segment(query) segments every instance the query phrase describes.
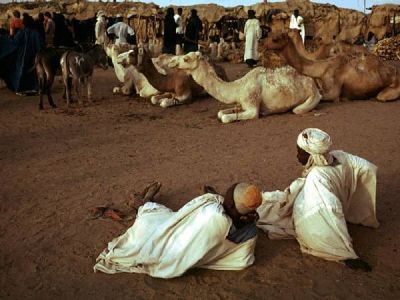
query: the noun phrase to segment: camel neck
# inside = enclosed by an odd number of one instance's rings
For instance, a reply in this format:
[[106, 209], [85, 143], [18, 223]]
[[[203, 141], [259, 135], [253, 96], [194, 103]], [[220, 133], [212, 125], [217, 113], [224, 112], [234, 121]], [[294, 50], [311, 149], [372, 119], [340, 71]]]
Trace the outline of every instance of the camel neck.
[[296, 70], [305, 75], [312, 77], [321, 77], [326, 71], [330, 64], [329, 61], [321, 61], [315, 62], [301, 56], [299, 52], [296, 48], [293, 42], [289, 38], [287, 45], [283, 48], [281, 52], [284, 57], [289, 65], [293, 66]]
[[192, 70], [191, 73], [193, 79], [206, 90], [208, 94], [220, 101], [228, 104], [235, 103], [236, 99], [235, 95], [238, 95], [242, 86], [238, 86], [233, 84], [233, 82], [226, 82], [219, 78], [212, 66], [207, 62], [200, 59], [198, 67]]
[[146, 53], [143, 57], [142, 66], [143, 66], [140, 70], [141, 72], [147, 79], [150, 84], [157, 89], [163, 89], [162, 83], [165, 81], [166, 76], [158, 72], [150, 58]]

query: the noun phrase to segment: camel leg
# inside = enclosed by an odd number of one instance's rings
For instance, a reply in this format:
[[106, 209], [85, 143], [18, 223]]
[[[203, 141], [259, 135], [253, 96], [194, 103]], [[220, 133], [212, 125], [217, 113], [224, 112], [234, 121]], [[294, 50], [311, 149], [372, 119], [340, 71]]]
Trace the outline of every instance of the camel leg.
[[154, 105], [159, 104], [161, 98], [162, 99], [164, 97], [165, 93], [163, 94], [160, 93], [160, 94], [153, 95], [151, 98], [151, 103]]
[[250, 107], [252, 108], [247, 108], [246, 110], [236, 113], [230, 114], [226, 114], [221, 117], [221, 121], [224, 123], [229, 123], [238, 120], [244, 120], [255, 119], [259, 117], [259, 111], [258, 107]]
[[172, 97], [163, 99], [161, 99], [160, 104], [160, 106], [164, 108], [183, 104], [191, 99], [191, 93], [189, 90], [189, 93], [182, 95], [175, 95], [171, 94]]
[[297, 106], [291, 111], [296, 114], [303, 114], [308, 112], [315, 108], [318, 104], [320, 102], [321, 96], [316, 86], [315, 85], [313, 92], [304, 102]]
[[381, 91], [377, 96], [377, 100], [381, 102], [392, 101], [397, 99], [400, 98], [400, 84], [396, 85], [398, 86], [390, 86]]
[[226, 114], [232, 114], [238, 112], [237, 108], [230, 108], [228, 109], [220, 110], [218, 113], [218, 119], [220, 119], [221, 121], [222, 116]]

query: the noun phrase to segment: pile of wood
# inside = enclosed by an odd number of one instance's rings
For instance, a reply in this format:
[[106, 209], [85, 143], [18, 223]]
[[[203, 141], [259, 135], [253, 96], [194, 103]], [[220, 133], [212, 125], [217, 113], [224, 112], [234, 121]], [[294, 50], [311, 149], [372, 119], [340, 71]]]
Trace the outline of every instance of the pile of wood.
[[399, 35], [397, 36], [383, 39], [376, 44], [373, 50], [373, 54], [374, 53], [380, 57], [385, 60], [400, 60], [400, 37]]

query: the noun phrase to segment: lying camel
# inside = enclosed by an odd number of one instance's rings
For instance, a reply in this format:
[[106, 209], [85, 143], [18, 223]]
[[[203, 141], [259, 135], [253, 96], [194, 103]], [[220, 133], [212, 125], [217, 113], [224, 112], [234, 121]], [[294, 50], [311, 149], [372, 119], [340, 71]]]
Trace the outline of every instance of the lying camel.
[[280, 53], [289, 64], [302, 74], [312, 77], [320, 82], [323, 92], [323, 100], [330, 101], [338, 101], [340, 96], [349, 99], [368, 99], [374, 97], [383, 102], [387, 101], [394, 100], [400, 97], [400, 70], [389, 63], [379, 60], [379, 58], [373, 55], [364, 55], [360, 57], [351, 57], [344, 55], [338, 55], [332, 58], [316, 61], [305, 58], [300, 54], [291, 37], [287, 34], [280, 34], [280, 35], [269, 37], [264, 41], [264, 46], [272, 50], [281, 50]]
[[137, 71], [135, 67], [131, 65], [127, 65], [123, 64], [123, 60], [129, 55], [131, 48], [129, 47], [122, 47], [118, 45], [111, 44], [106, 47], [106, 53], [111, 59], [113, 63], [117, 79], [124, 85], [121, 87], [114, 87], [113, 90], [114, 93], [121, 93], [124, 95], [130, 95], [136, 92], [136, 93], [145, 98], [150, 97], [158, 93], [158, 92], [147, 80], [141, 73]]
[[143, 48], [138, 47], [138, 51], [137, 68], [147, 79], [151, 85], [157, 89], [160, 93], [151, 97], [151, 102], [154, 104], [158, 104], [164, 108], [176, 105], [187, 103], [191, 101], [193, 95], [198, 95], [203, 92], [203, 88], [194, 82], [192, 78], [183, 71], [178, 70], [166, 75], [160, 73], [154, 65], [150, 57]]
[[260, 113], [278, 113], [285, 112], [291, 109], [296, 114], [303, 114], [315, 108], [321, 99], [317, 86], [311, 78], [301, 75], [292, 68], [288, 66], [273, 70], [258, 67], [254, 69], [241, 78], [233, 82], [226, 82], [220, 79], [212, 67], [203, 57], [200, 52], [192, 52], [182, 56], [177, 56], [172, 59], [169, 66], [178, 68], [190, 74], [197, 83], [204, 87], [209, 94], [219, 101], [229, 104], [237, 104], [241, 107], [222, 110], [218, 112], [218, 118], [224, 123], [229, 123], [238, 120], [245, 120], [258, 118]]

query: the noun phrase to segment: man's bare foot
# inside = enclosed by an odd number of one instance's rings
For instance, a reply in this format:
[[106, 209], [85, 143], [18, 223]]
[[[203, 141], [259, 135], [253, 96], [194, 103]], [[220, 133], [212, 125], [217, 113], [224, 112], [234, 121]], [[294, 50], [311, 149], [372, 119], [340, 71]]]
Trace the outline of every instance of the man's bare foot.
[[155, 196], [159, 191], [161, 187], [161, 183], [159, 182], [152, 182], [151, 184], [147, 185], [141, 193], [135, 193], [133, 199], [129, 205], [130, 206], [136, 209], [137, 209], [144, 204], [149, 201], [152, 201]]
[[366, 272], [371, 272], [372, 270], [371, 266], [366, 262], [358, 258], [359, 259], [350, 259], [344, 260], [345, 265], [352, 269], [359, 270]]

